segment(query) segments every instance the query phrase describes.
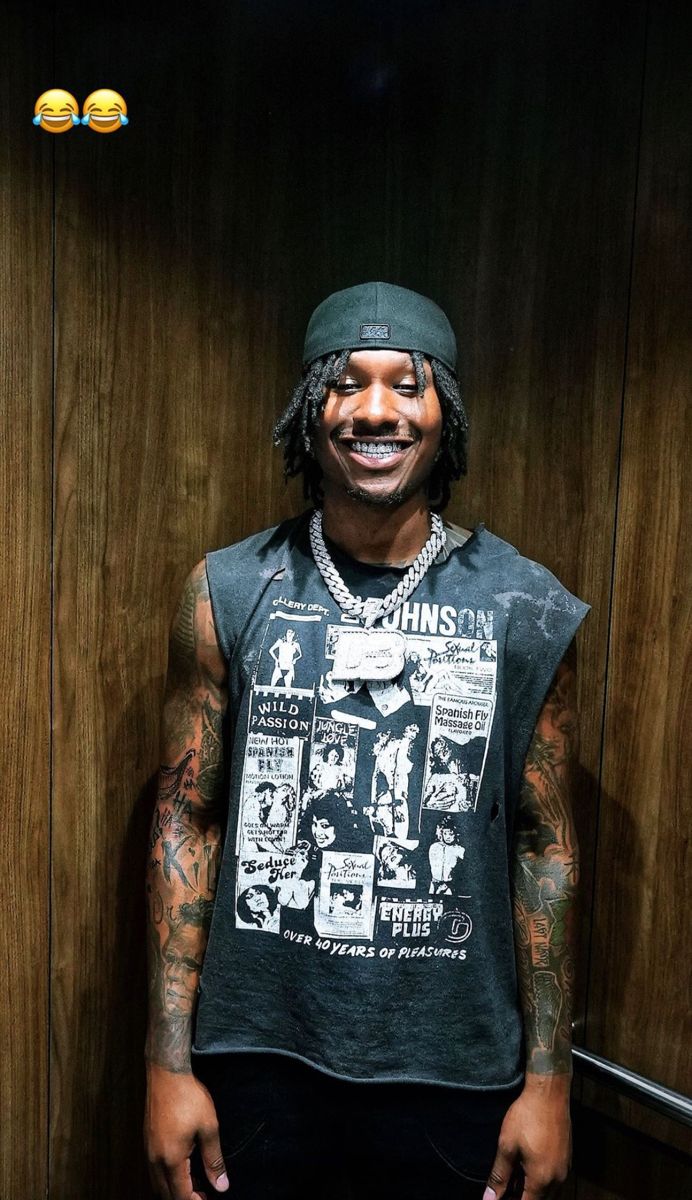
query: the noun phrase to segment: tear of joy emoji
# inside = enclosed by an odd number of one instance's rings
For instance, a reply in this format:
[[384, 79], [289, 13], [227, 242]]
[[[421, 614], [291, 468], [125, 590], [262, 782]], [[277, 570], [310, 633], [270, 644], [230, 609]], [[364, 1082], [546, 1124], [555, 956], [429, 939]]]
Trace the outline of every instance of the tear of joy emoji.
[[95, 132], [104, 134], [114, 132], [122, 126], [128, 124], [127, 105], [122, 95], [112, 89], [102, 88], [94, 91], [84, 101], [82, 123]]
[[62, 133], [80, 124], [78, 104], [74, 96], [66, 90], [58, 88], [45, 90], [36, 100], [33, 124], [55, 134]]

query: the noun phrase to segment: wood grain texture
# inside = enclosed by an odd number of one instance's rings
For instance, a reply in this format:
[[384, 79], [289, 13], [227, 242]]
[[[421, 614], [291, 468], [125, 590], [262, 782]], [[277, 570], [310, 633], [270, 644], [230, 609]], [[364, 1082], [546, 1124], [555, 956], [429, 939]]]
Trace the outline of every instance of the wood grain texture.
[[578, 1171], [575, 1182], [575, 1200], [665, 1200], [669, 1197], [688, 1197], [692, 1189], [692, 1162], [689, 1157], [613, 1120], [608, 1120], [588, 1109], [576, 1111], [574, 1133], [574, 1156]]
[[[687, 1156], [692, 1152], [692, 1140], [689, 1127], [630, 1098], [619, 1093], [617, 1089], [591, 1079], [584, 1079], [581, 1103], [584, 1111], [589, 1110], [589, 1127], [594, 1127], [598, 1122], [616, 1124], [629, 1130], [633, 1136], [639, 1134], [650, 1142]], [[588, 1162], [588, 1145], [582, 1140], [577, 1162], [585, 1155]]]
[[651, 5], [643, 118], [623, 436], [601, 808], [594, 915], [593, 960], [587, 1031], [591, 1049], [684, 1093], [692, 1093], [692, 1029], [690, 1025], [692, 874], [689, 855], [691, 775], [690, 644], [692, 542], [689, 521], [689, 382], [692, 369], [692, 159], [690, 71], [692, 60], [689, 13], [671, 2]]
[[30, 10], [16, 4], [4, 6], [0, 80], [4, 133], [0, 146], [0, 496], [0, 582], [3, 651], [0, 660], [2, 819], [0, 842], [1, 907], [0, 933], [3, 949], [4, 990], [0, 1011], [0, 1196], [44, 1196], [47, 1182], [48, 1044], [48, 870], [50, 835], [50, 615], [52, 336], [52, 221], [51, 202], [53, 137], [32, 126], [34, 100], [48, 86], [49, 30], [37, 30]]

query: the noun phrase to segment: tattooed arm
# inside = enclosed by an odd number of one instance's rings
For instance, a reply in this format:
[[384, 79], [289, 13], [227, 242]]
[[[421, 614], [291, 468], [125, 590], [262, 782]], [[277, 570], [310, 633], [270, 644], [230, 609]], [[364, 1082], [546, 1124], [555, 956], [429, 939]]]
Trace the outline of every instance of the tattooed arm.
[[525, 1090], [508, 1111], [501, 1132], [497, 1156], [488, 1184], [497, 1197], [503, 1196], [515, 1165], [521, 1165], [525, 1178], [524, 1200], [547, 1196], [555, 1183], [565, 1180], [570, 1160], [571, 1023], [574, 969], [572, 927], [579, 870], [577, 845], [570, 804], [571, 772], [577, 749], [577, 721], [574, 660], [572, 648], [560, 665], [540, 714], [525, 762], [517, 820], [513, 866], [514, 930], [520, 996], [523, 1013], [526, 1053]]
[[196, 996], [214, 902], [220, 850], [221, 787], [223, 774], [221, 725], [227, 702], [225, 662], [218, 645], [203, 560], [189, 575], [171, 628], [168, 671], [164, 701], [158, 794], [151, 827], [146, 885], [148, 914], [149, 1016], [146, 1046], [147, 1072], [147, 1099], [145, 1135], [152, 1184], [159, 1196], [179, 1200], [191, 1200], [194, 1195], [190, 1174], [189, 1156], [197, 1136], [210, 1180], [218, 1190], [224, 1190], [224, 1168], [219, 1145], [216, 1116], [211, 1096], [191, 1071], [191, 1039]]

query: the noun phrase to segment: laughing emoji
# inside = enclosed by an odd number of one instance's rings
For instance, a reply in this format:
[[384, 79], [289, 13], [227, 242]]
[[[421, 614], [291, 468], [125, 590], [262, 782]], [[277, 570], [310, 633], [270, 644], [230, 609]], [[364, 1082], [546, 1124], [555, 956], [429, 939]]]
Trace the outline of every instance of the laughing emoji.
[[93, 91], [84, 101], [82, 118], [81, 123], [96, 132], [104, 134], [114, 132], [122, 126], [128, 124], [127, 105], [122, 95], [111, 89], [104, 88]]
[[62, 133], [80, 124], [77, 101], [73, 95], [64, 89], [54, 88], [45, 91], [36, 99], [33, 124], [55, 134]]

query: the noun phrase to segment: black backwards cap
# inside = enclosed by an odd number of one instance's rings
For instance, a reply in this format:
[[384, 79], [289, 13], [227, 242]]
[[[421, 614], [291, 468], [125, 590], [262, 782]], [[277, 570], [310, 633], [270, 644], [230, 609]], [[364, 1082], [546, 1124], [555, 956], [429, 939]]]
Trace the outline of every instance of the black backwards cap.
[[307, 365], [318, 357], [340, 350], [378, 349], [415, 350], [441, 361], [456, 373], [457, 351], [455, 336], [446, 314], [433, 301], [414, 291], [384, 282], [369, 282], [338, 291], [327, 297], [314, 311], [309, 321], [304, 344], [303, 364]]

